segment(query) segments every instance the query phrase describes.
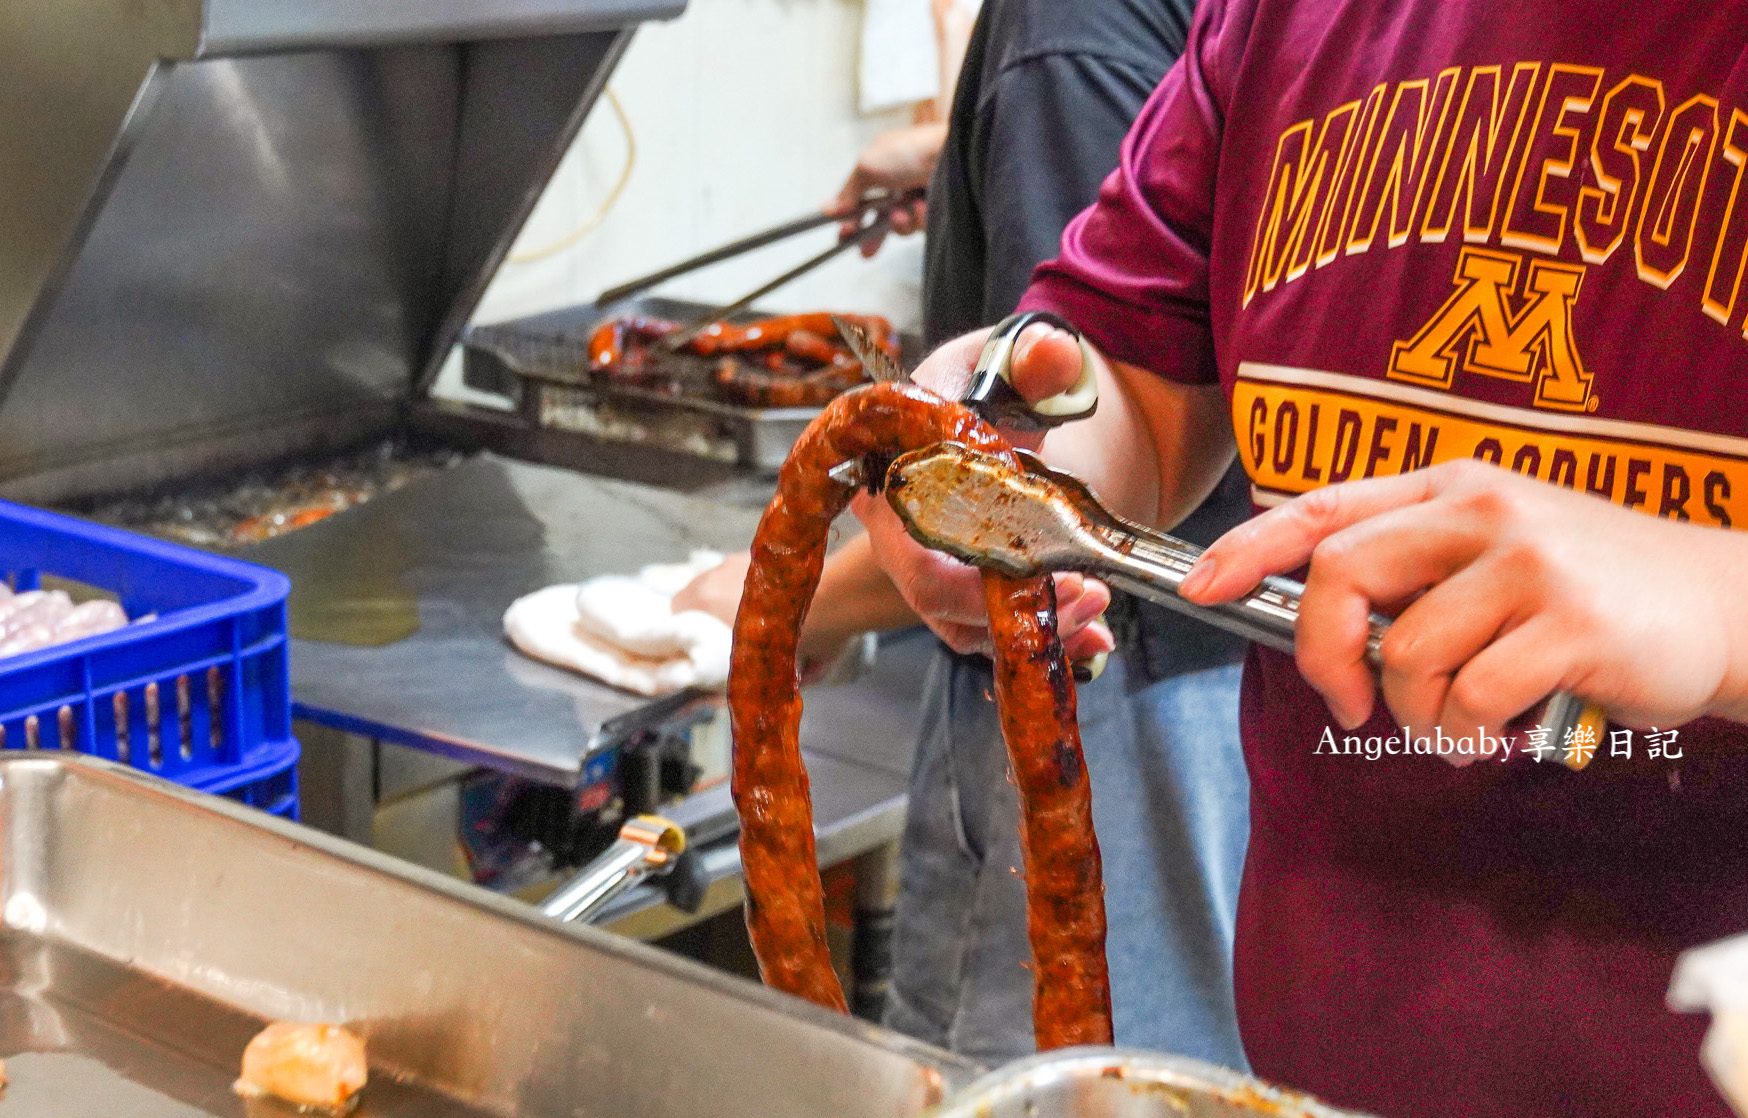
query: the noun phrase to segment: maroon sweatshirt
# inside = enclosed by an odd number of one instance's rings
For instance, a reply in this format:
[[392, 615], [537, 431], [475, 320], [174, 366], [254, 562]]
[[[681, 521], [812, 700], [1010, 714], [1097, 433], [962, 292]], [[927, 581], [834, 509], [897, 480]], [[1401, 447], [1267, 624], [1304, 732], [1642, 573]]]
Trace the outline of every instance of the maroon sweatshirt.
[[[1066, 231], [1060, 259], [1040, 267], [1024, 306], [1062, 312], [1113, 356], [1181, 381], [1222, 384], [1258, 505], [1318, 486], [1472, 456], [1653, 514], [1727, 528], [1748, 522], [1748, 295], [1742, 290], [1748, 235], [1748, 2], [1668, 5], [1557, 0], [1204, 0], [1186, 53], [1139, 117], [1100, 199]], [[1656, 757], [1645, 735], [1603, 741], [1584, 772], [1526, 755], [1523, 737], [1466, 770], [1449, 767], [1381, 714], [1348, 741], [1286, 656], [1258, 650], [1246, 668], [1243, 722], [1253, 793], [1253, 832], [1240, 906], [1236, 970], [1243, 1037], [1257, 1073], [1384, 1116], [1726, 1115], [1696, 1060], [1705, 1020], [1667, 1011], [1662, 996], [1679, 950], [1748, 928], [1748, 727], [1695, 722]]]

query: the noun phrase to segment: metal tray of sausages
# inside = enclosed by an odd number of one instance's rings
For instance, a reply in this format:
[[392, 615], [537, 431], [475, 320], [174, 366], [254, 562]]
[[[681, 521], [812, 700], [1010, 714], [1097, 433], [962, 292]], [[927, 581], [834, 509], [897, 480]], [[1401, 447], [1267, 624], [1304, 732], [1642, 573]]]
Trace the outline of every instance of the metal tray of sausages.
[[546, 920], [531, 908], [307, 829], [104, 762], [17, 751], [0, 760], [0, 1047], [10, 1083], [0, 1097], [0, 1117], [109, 1118], [283, 1118], [276, 1104], [244, 1101], [230, 1091], [244, 1044], [266, 1020], [343, 1021], [367, 1039], [373, 1069], [355, 1118], [549, 1118], [600, 1115], [615, 1118], [800, 1118], [916, 1115], [971, 1079], [979, 1069], [953, 1056], [631, 941]]
[[[638, 315], [692, 322], [712, 309], [704, 304], [651, 296], [622, 301], [604, 310], [593, 305], [573, 307], [504, 323], [471, 327], [463, 336], [463, 382], [470, 388], [511, 398], [529, 426], [570, 431], [607, 439], [648, 444], [773, 475], [793, 445], [820, 409], [815, 407], [767, 408], [746, 407], [712, 398], [705, 389], [712, 361], [687, 354], [671, 355], [682, 389], [677, 392], [662, 392], [620, 385], [604, 386], [592, 383], [588, 375], [586, 347], [589, 333], [604, 317]], [[907, 362], [918, 354], [920, 341], [901, 337]], [[734, 317], [734, 321], [750, 321], [772, 313], [754, 309]]]

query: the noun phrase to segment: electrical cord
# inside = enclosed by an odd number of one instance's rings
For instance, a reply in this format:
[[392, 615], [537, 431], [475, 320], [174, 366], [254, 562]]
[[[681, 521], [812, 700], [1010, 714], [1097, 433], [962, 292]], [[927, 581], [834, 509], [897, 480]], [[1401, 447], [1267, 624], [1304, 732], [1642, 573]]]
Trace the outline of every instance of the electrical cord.
[[630, 179], [637, 155], [634, 130], [623, 104], [610, 86], [605, 91], [605, 95], [621, 127], [626, 143], [626, 159], [619, 177], [597, 210], [575, 228], [559, 239], [539, 248], [513, 254], [507, 258], [509, 264], [527, 264], [547, 259], [568, 250], [599, 227], [620, 199]]

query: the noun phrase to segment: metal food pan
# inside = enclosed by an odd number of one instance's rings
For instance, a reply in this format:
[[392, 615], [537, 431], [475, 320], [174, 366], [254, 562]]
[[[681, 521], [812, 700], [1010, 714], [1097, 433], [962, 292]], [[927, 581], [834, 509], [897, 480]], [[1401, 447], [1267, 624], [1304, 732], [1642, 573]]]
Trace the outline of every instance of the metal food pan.
[[1197, 1060], [1136, 1050], [1076, 1047], [1019, 1060], [973, 1083], [937, 1110], [930, 1111], [927, 1118], [1264, 1118], [1367, 1118], [1359, 1114], [1337, 1110], [1307, 1096], [1279, 1089], [1249, 1076]]
[[[598, 437], [649, 444], [716, 461], [733, 463], [767, 474], [777, 471], [798, 437], [821, 409], [816, 407], [758, 408], [728, 403], [702, 395], [673, 394], [620, 385], [597, 385], [588, 376], [585, 347], [589, 333], [603, 318], [638, 315], [692, 322], [714, 309], [703, 304], [652, 296], [620, 302], [605, 310], [589, 304], [499, 324], [472, 327], [463, 337], [463, 380], [469, 387], [512, 398], [529, 424], [546, 429], [570, 430]], [[900, 340], [908, 361], [915, 359], [920, 343], [908, 336]], [[771, 312], [753, 310], [734, 316], [733, 321], [753, 321]], [[708, 359], [678, 355], [673, 360], [710, 366]]]
[[978, 1069], [953, 1056], [630, 941], [545, 920], [525, 906], [355, 846], [109, 763], [37, 753], [0, 759], [0, 1049], [11, 1083], [0, 1098], [0, 1115], [53, 1115], [57, 1118], [258, 1118], [285, 1113], [272, 1104], [246, 1103], [229, 1091], [245, 1042], [268, 1019], [343, 1021], [366, 1037], [373, 1067], [357, 1118], [476, 1118], [604, 1115], [612, 1118], [913, 1116], [971, 1078]]

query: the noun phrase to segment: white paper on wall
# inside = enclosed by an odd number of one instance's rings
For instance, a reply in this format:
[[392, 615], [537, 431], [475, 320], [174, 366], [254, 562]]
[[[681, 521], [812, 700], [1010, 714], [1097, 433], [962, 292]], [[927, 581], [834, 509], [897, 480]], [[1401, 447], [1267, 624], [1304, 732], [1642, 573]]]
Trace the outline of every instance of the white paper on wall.
[[876, 112], [935, 98], [939, 83], [939, 58], [930, 0], [864, 0], [859, 61], [859, 108], [864, 113]]

